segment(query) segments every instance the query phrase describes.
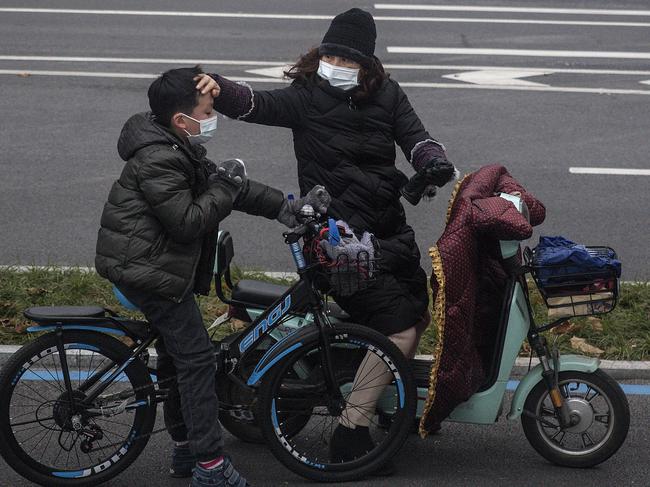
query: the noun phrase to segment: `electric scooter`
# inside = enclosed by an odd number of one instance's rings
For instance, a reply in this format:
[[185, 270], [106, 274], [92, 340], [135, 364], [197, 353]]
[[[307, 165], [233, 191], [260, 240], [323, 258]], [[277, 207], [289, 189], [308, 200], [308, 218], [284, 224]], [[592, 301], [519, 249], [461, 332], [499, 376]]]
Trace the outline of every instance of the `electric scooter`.
[[[553, 463], [573, 467], [589, 467], [605, 461], [619, 449], [627, 436], [630, 418], [628, 402], [620, 386], [599, 367], [600, 359], [573, 354], [561, 355], [548, 343], [543, 333], [563, 323], [567, 316], [593, 315], [611, 311], [616, 304], [618, 296], [618, 279], [611, 271], [605, 270], [598, 274], [566, 273], [560, 282], [548, 283], [553, 279], [543, 278], [545, 269], [537, 264], [534, 250], [527, 249], [522, 253], [520, 241], [500, 241], [501, 256], [511, 270], [504, 295], [495, 348], [486, 381], [476, 393], [453, 410], [446, 421], [490, 425], [499, 420], [505, 407], [507, 420], [520, 420], [526, 437], [537, 452]], [[234, 255], [232, 238], [226, 231], [219, 234], [215, 274], [218, 297], [230, 305], [228, 313], [211, 325], [215, 327], [230, 318], [252, 321], [287, 290], [286, 286], [251, 280], [242, 280], [233, 286], [230, 274], [230, 264]], [[224, 427], [244, 441], [263, 441], [254, 416], [256, 396], [255, 391], [235, 384], [221, 384], [220, 399], [231, 406], [220, 417]], [[515, 361], [525, 340], [539, 359], [539, 364], [531, 368], [520, 381], [506, 407], [506, 390]], [[535, 323], [529, 298], [526, 277], [531, 274], [550, 310], [564, 311], [563, 316], [541, 326]], [[421, 417], [428, 391], [430, 371], [433, 364], [430, 359], [411, 360], [411, 367], [418, 389], [417, 421]], [[307, 314], [286, 317], [270, 334], [270, 339], [280, 341], [314, 320]], [[395, 391], [388, 386], [376, 406], [379, 417], [391, 415], [395, 407]], [[350, 320], [348, 315], [331, 301], [327, 312], [332, 323], [344, 323]], [[502, 193], [500, 197], [510, 200], [521, 213], [526, 213], [525, 203], [517, 196]], [[610, 286], [606, 292], [596, 292], [588, 286], [594, 282], [608, 282]], [[597, 253], [612, 250], [602, 247], [590, 247], [590, 252]], [[230, 290], [229, 298], [221, 286], [222, 280]], [[236, 335], [223, 339], [225, 344]]]

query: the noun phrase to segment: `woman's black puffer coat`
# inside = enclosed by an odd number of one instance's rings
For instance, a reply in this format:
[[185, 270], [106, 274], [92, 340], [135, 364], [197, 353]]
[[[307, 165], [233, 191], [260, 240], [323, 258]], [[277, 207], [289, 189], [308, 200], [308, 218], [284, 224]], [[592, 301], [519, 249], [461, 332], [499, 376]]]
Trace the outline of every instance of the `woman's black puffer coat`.
[[292, 128], [301, 191], [303, 195], [317, 184], [323, 185], [333, 198], [328, 215], [347, 222], [355, 232], [369, 231], [377, 237], [381, 250], [381, 278], [368, 290], [359, 292], [350, 298], [337, 298], [337, 302], [357, 321], [389, 334], [408, 328], [421, 318], [428, 305], [426, 277], [420, 266], [420, 256], [411, 227], [406, 224], [404, 209], [400, 201], [400, 189], [408, 179], [395, 166], [396, 151], [395, 144], [399, 145], [408, 160], [412, 160], [412, 151], [419, 142], [431, 139], [397, 82], [387, 79], [368, 102], [356, 106], [345, 91], [331, 86], [315, 75], [307, 82], [294, 81], [289, 87], [270, 91], [252, 91], [215, 74], [221, 92], [214, 105], [216, 110], [230, 117], [261, 124]]

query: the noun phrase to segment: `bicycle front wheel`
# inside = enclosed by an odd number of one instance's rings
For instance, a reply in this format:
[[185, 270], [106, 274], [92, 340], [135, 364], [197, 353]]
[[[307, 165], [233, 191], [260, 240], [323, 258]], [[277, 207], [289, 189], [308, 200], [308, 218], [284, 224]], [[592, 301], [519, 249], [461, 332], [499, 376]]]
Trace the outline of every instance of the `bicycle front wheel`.
[[[24, 477], [41, 485], [52, 486], [79, 486], [96, 485], [112, 478], [133, 462], [145, 446], [155, 423], [156, 409], [153, 384], [144, 364], [136, 359], [120, 370], [130, 357], [130, 349], [109, 335], [84, 331], [65, 331], [62, 337], [67, 373], [58, 347], [59, 339], [55, 333], [46, 334], [23, 347], [11, 357], [0, 374], [0, 453], [10, 466]], [[97, 399], [88, 404], [85, 400], [92, 391], [117, 371], [116, 377]], [[72, 396], [66, 384], [71, 384]]]
[[[306, 478], [319, 481], [338, 482], [361, 478], [379, 469], [396, 455], [411, 431], [416, 407], [416, 389], [408, 362], [399, 349], [383, 335], [361, 325], [337, 325], [330, 337], [330, 357], [337, 384], [334, 389], [327, 387], [325, 379], [325, 354], [319, 339], [305, 343], [282, 359], [262, 382], [257, 416], [266, 441], [275, 457], [292, 471]], [[339, 425], [367, 427], [366, 441], [369, 447], [351, 457], [336, 451], [332, 440]]]

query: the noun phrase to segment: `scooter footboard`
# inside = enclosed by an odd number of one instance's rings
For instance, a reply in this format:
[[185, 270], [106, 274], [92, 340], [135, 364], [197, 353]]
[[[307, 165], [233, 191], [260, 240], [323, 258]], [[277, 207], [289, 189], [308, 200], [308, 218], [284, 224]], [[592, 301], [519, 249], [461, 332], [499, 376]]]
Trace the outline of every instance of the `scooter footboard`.
[[[507, 415], [507, 419], [514, 420], [520, 417], [523, 411], [526, 399], [531, 391], [542, 379], [542, 374], [543, 368], [540, 363], [530, 370], [524, 378], [520, 382], [515, 392], [513, 397], [509, 414]], [[600, 360], [596, 358], [592, 358], [578, 355], [572, 355], [561, 355], [559, 358], [559, 371], [577, 371], [587, 373], [592, 373], [596, 371], [600, 364]]]

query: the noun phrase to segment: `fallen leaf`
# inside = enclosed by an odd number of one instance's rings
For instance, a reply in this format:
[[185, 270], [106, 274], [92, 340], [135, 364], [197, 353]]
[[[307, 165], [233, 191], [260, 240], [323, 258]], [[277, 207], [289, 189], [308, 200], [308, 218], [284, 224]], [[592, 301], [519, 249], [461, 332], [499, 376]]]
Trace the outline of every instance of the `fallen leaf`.
[[35, 296], [42, 295], [47, 293], [47, 289], [35, 287], [31, 287], [26, 289], [27, 293], [31, 296]]
[[591, 328], [595, 331], [602, 332], [603, 330], [603, 324], [601, 319], [597, 317], [593, 316], [591, 316], [587, 318], [587, 322], [590, 324]]
[[247, 327], [251, 323], [240, 320], [233, 318], [232, 317], [229, 321], [230, 326], [232, 331], [234, 332], [239, 331]]
[[578, 330], [580, 326], [575, 323], [568, 321], [564, 322], [550, 331], [554, 334], [565, 334], [572, 333]]
[[27, 328], [31, 327], [31, 323], [27, 322], [19, 322], [15, 324], [14, 329], [16, 333], [22, 334], [26, 333]]
[[31, 74], [27, 72], [23, 72], [17, 75], [20, 77], [25, 78], [32, 76], [31, 75]]
[[604, 353], [604, 351], [588, 343], [587, 343], [586, 339], [573, 336], [570, 340], [571, 347], [575, 350], [577, 350], [589, 355], [594, 355], [598, 356]]

